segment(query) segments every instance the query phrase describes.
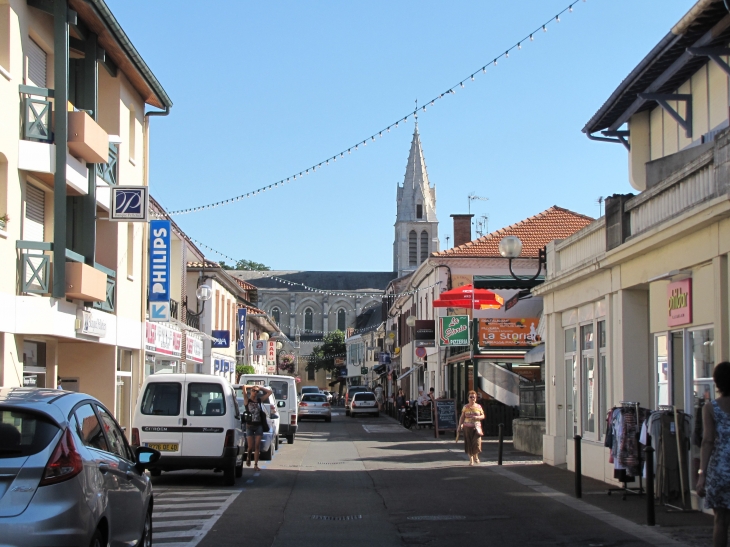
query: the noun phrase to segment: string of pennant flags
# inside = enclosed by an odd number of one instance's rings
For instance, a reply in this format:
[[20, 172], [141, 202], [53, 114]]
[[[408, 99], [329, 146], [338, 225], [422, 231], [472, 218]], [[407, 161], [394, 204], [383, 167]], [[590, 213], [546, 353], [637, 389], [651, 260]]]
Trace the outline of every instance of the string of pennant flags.
[[341, 159], [362, 147], [366, 147], [368, 143], [372, 143], [386, 135], [393, 129], [397, 129], [401, 124], [405, 124], [411, 116], [417, 120], [419, 112], [425, 113], [428, 107], [433, 107], [436, 102], [456, 94], [457, 89], [463, 89], [469, 82], [475, 82], [476, 77], [486, 73], [488, 68], [496, 67], [500, 60], [509, 58], [511, 52], [521, 50], [524, 44], [533, 42], [536, 35], [541, 32], [547, 32], [549, 25], [561, 23], [561, 15], [572, 12], [575, 5], [582, 0], [574, 0], [557, 14], [515, 43], [501, 52], [488, 62], [455, 84], [425, 103], [419, 107], [417, 103], [415, 109], [399, 119], [353, 145], [305, 169], [273, 183], [252, 191], [240, 194], [231, 198], [203, 205], [171, 211], [169, 215], [180, 215], [194, 213], [215, 208], [258, 196], [262, 193], [283, 186], [312, 173]]

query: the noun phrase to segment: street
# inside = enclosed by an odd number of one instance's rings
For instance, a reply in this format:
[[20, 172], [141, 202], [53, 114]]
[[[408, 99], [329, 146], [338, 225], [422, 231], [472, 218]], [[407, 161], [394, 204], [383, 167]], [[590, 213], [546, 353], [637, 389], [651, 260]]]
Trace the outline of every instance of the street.
[[[222, 487], [222, 475], [211, 472], [171, 472], [155, 479], [154, 545], [217, 547], [244, 544], [251, 547], [316, 546], [332, 542], [354, 546], [455, 545], [493, 543], [503, 545], [581, 545], [585, 546], [682, 545], [657, 532], [614, 515], [576, 499], [516, 471], [546, 469], [536, 457], [513, 451], [510, 443], [505, 443], [505, 466], [496, 467], [496, 440], [485, 440], [481, 466], [470, 468], [461, 444], [455, 444], [451, 433], [444, 439], [434, 440], [431, 430], [406, 430], [389, 417], [345, 417], [341, 409], [330, 423], [302, 422], [294, 445], [282, 444], [273, 461], [264, 463], [260, 473], [245, 466], [243, 476], [233, 488]], [[617, 496], [608, 498], [597, 482], [593, 492], [590, 480], [584, 490], [640, 513], [645, 507], [644, 497], [621, 502]]]

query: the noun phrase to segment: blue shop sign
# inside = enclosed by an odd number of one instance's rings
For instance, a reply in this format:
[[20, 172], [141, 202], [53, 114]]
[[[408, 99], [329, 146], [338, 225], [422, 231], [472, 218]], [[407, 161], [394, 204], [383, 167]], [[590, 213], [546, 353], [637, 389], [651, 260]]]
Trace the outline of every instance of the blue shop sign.
[[234, 367], [233, 363], [222, 359], [214, 359], [214, 372], [228, 373], [233, 371], [235, 367]]
[[226, 330], [213, 330], [211, 334], [214, 339], [212, 342], [212, 348], [230, 348], [230, 331]]
[[169, 220], [152, 220], [150, 224], [149, 252], [150, 256], [149, 263], [149, 302], [169, 302], [171, 297], [170, 290], [170, 268], [171, 248], [170, 239], [171, 225]]
[[238, 311], [238, 328], [237, 351], [244, 351], [245, 347], [246, 323], [246, 318], [247, 310], [244, 308], [239, 308]]

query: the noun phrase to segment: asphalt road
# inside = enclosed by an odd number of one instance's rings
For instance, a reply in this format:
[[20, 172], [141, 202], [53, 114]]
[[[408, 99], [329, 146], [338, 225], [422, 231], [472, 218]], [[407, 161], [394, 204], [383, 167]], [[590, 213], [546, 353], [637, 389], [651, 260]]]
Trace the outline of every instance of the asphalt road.
[[461, 446], [450, 440], [437, 441], [407, 430], [389, 418], [336, 416], [331, 423], [303, 422], [293, 445], [282, 443], [276, 456], [258, 473], [247, 467], [235, 487], [222, 487], [222, 475], [209, 472], [175, 472], [153, 479], [157, 507], [154, 517], [154, 544], [172, 547], [218, 547], [244, 545], [248, 547], [301, 547], [333, 545], [379, 547], [413, 545], [452, 546], [478, 545], [525, 546], [575, 546], [596, 547], [654, 545], [679, 545], [654, 532], [645, 532], [626, 520], [593, 511], [592, 506], [565, 496], [513, 472], [486, 462], [471, 468]]

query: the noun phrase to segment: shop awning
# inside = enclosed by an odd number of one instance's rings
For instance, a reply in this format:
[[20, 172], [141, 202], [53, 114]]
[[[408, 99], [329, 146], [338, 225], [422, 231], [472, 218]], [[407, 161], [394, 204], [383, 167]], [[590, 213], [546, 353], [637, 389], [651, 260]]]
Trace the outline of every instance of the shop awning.
[[524, 362], [530, 364], [541, 363], [545, 361], [545, 344], [540, 344], [527, 352], [524, 356]]
[[399, 381], [404, 378], [408, 376], [412, 373], [422, 367], [418, 366], [414, 366], [406, 372], [397, 378], [397, 381]]

